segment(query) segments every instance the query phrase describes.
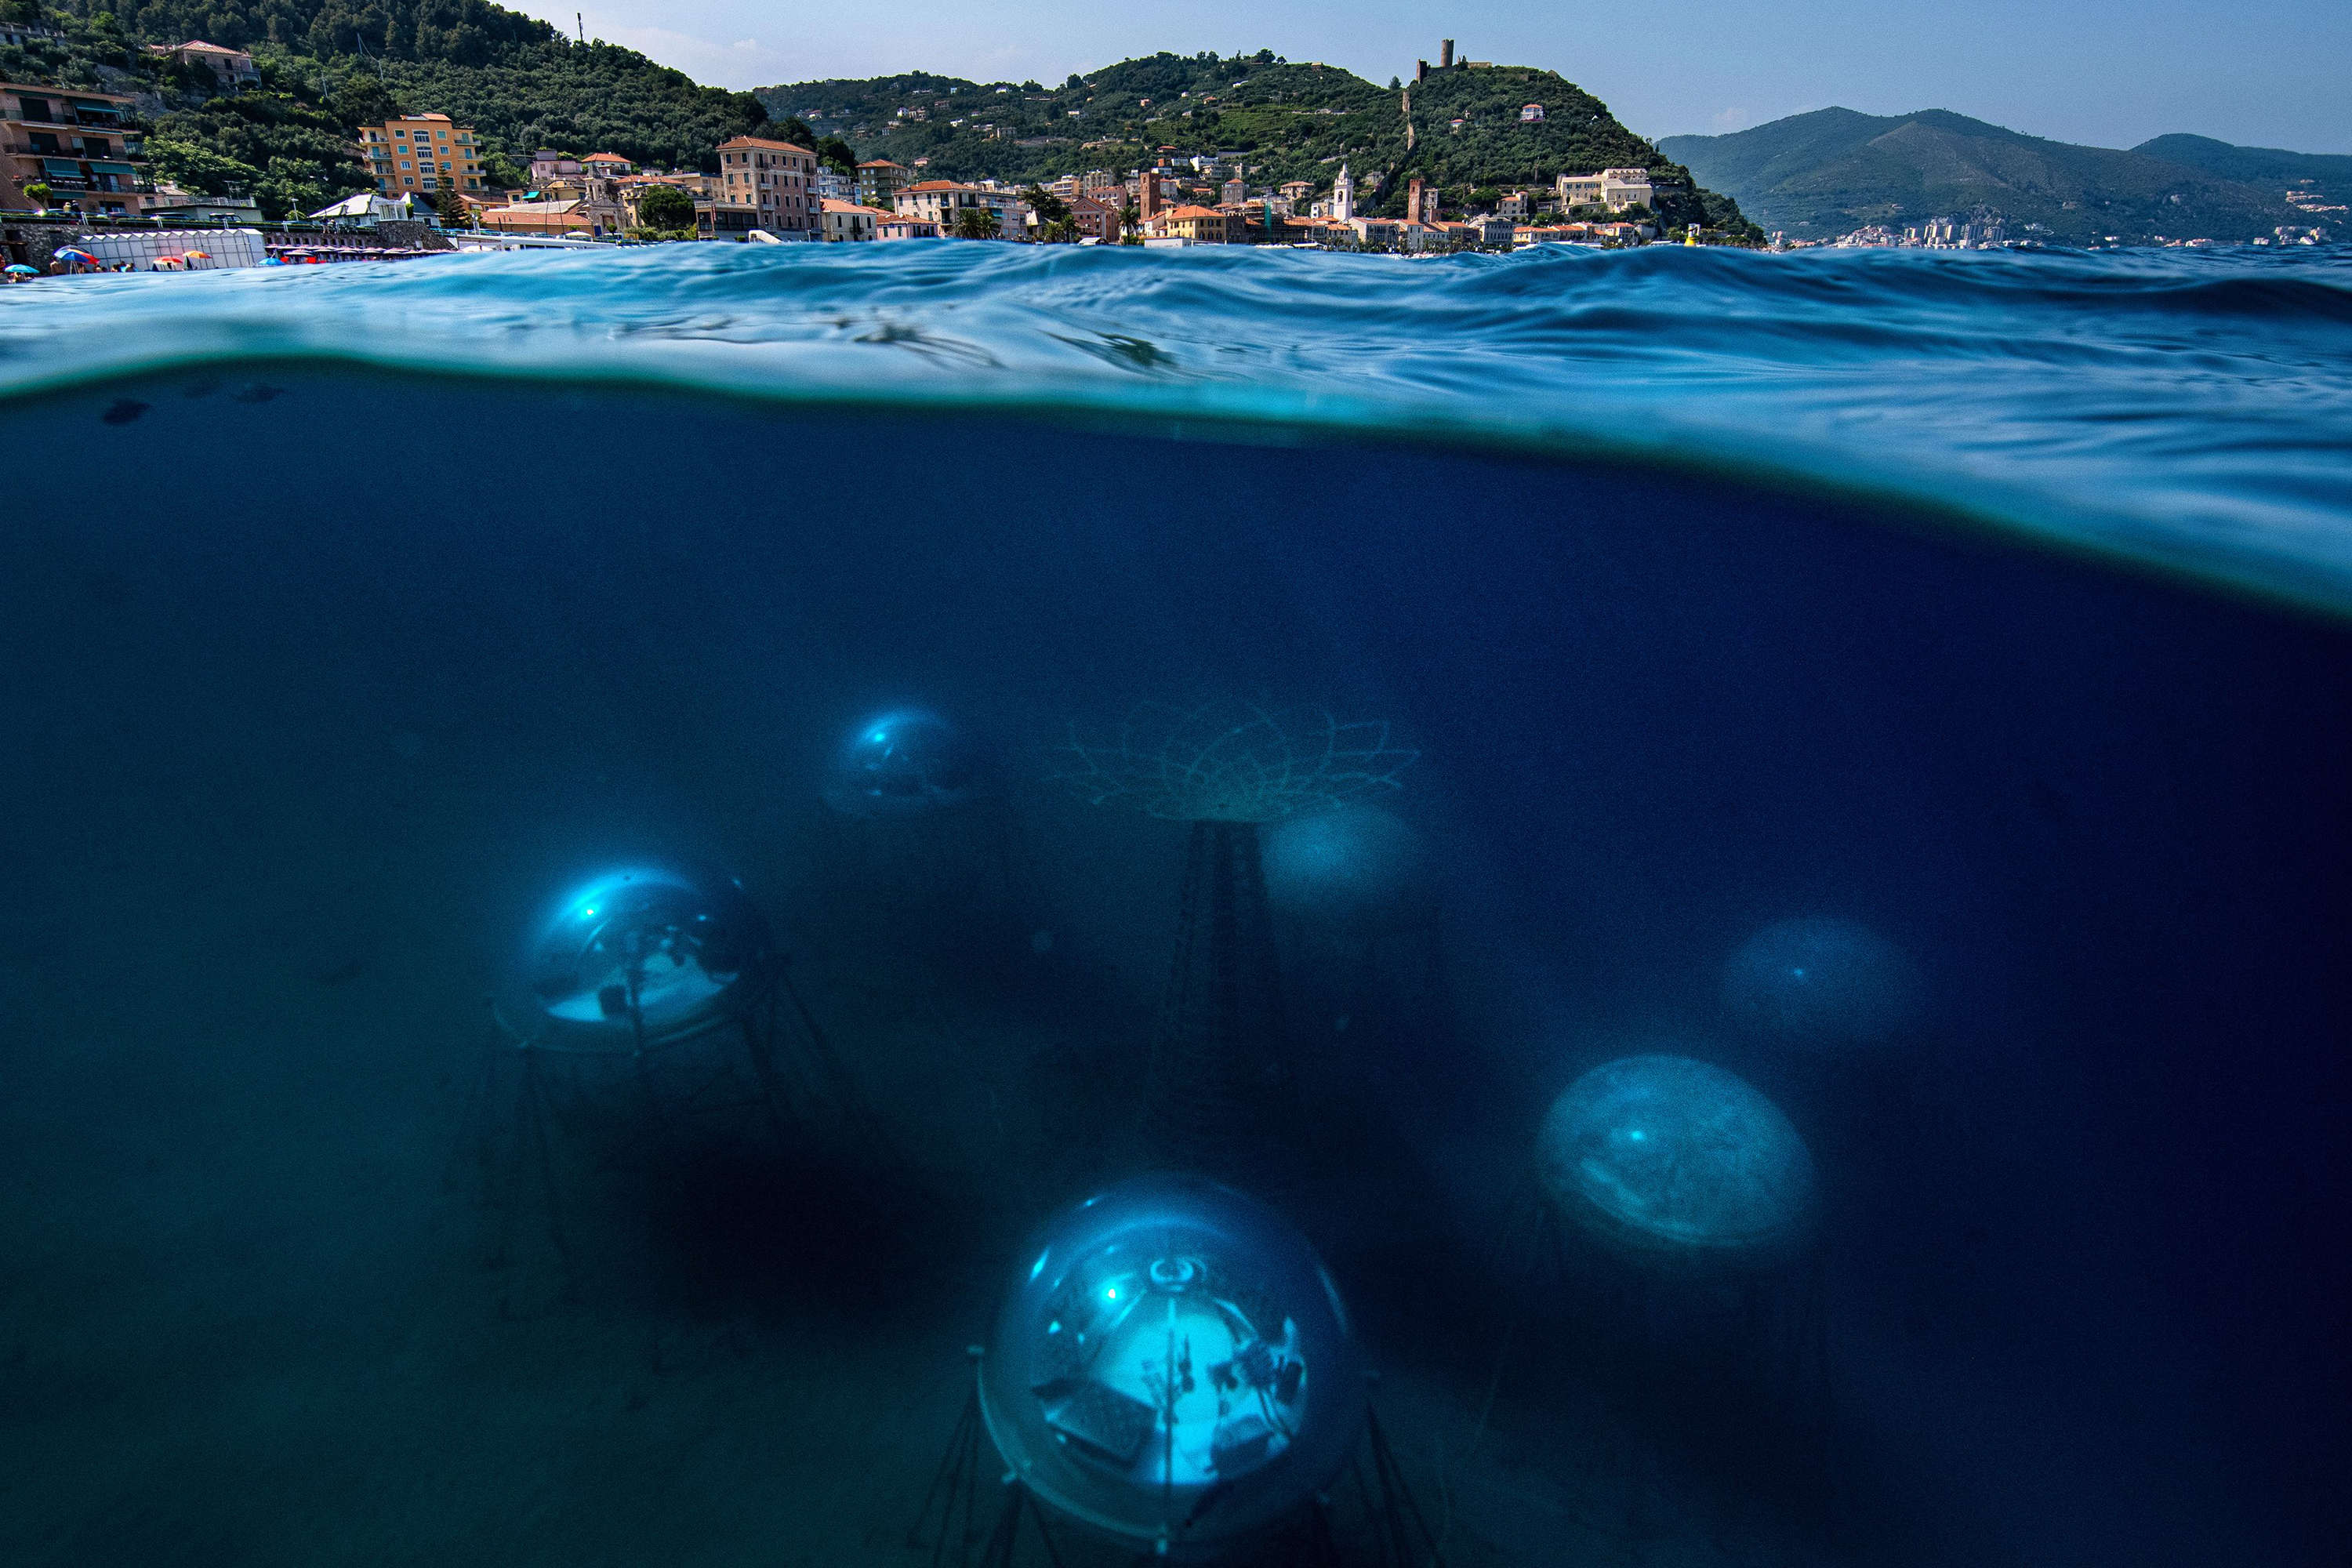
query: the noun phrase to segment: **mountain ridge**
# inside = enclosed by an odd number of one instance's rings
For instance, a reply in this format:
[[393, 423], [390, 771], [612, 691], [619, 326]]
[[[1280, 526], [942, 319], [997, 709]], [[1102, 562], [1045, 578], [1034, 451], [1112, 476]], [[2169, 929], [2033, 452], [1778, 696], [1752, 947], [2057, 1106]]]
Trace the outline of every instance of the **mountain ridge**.
[[[2063, 242], [2206, 238], [2241, 240], [2312, 220], [2276, 190], [2145, 148], [2204, 139], [2161, 138], [2133, 150], [2095, 148], [2041, 138], [1940, 109], [1882, 117], [1834, 106], [1720, 136], [1677, 136], [1660, 139], [1660, 151], [1690, 168], [1695, 178], [1731, 195], [1759, 222], [1799, 238], [1826, 238], [1873, 224], [1894, 227], [1946, 218], [2000, 219], [2015, 237], [2033, 233]], [[2268, 152], [2213, 144], [2231, 153]]]
[[[933, 177], [1032, 180], [1135, 163], [1160, 151], [1243, 153], [1253, 186], [1304, 178], [1323, 190], [1344, 162], [1359, 180], [1376, 174], [1380, 188], [1363, 205], [1386, 216], [1402, 216], [1410, 178], [1423, 176], [1451, 209], [1489, 205], [1507, 188], [1549, 185], [1556, 174], [1640, 166], [1665, 177], [1656, 214], [1663, 222], [1748, 231], [1737, 204], [1691, 182], [1688, 172], [1617, 121], [1601, 101], [1549, 68], [1502, 65], [1432, 69], [1425, 79], [1382, 88], [1338, 66], [1286, 59], [1265, 49], [1252, 55], [1141, 55], [1072, 76], [1056, 88], [1034, 82], [981, 82], [919, 72], [779, 84], [753, 89], [772, 117], [799, 119], [823, 135], [839, 135], [861, 158], [922, 159]], [[1520, 119], [1527, 104], [1541, 106], [1540, 120]]]

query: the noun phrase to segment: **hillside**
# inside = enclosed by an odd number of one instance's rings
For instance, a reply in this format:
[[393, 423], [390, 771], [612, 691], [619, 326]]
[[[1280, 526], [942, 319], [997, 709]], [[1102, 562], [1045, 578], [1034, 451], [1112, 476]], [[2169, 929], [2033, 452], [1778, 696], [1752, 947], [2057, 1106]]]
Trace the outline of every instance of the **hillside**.
[[[841, 135], [861, 158], [928, 159], [925, 173], [940, 178], [1037, 180], [1097, 168], [1129, 170], [1164, 146], [1181, 153], [1236, 152], [1248, 163], [1252, 185], [1304, 178], [1326, 189], [1344, 160], [1357, 175], [1380, 174], [1379, 210], [1401, 216], [1408, 180], [1416, 174], [1435, 183], [1450, 208], [1486, 202], [1508, 186], [1548, 184], [1557, 174], [1636, 165], [1681, 181], [1687, 173], [1614, 120], [1604, 104], [1552, 72], [1521, 66], [1433, 71], [1425, 82], [1382, 88], [1334, 66], [1291, 63], [1263, 50], [1254, 56], [1157, 55], [1120, 62], [1049, 88], [1033, 81], [983, 83], [917, 72], [867, 79], [795, 82], [757, 89], [772, 114], [798, 116], [822, 133]], [[1721, 227], [1743, 223], [1732, 203], [1680, 190], [1661, 199], [1661, 216], [1671, 225], [1701, 218]], [[1522, 105], [1543, 104], [1541, 122], [1520, 122]]]
[[[547, 24], [478, 0], [123, 0], [88, 17], [17, 0], [5, 0], [7, 16], [62, 29], [65, 41], [26, 50], [0, 47], [0, 70], [143, 94], [149, 153], [163, 174], [197, 189], [249, 191], [271, 217], [314, 208], [352, 191], [373, 187], [346, 147], [357, 127], [395, 111], [441, 110], [480, 130], [492, 153], [493, 174], [519, 184], [530, 152], [542, 145], [574, 153], [610, 151], [656, 164], [714, 167], [717, 143], [765, 124], [767, 115], [755, 96], [708, 88], [627, 49], [569, 40]], [[144, 53], [139, 46], [197, 38], [253, 50], [264, 79], [260, 88], [226, 96]]]
[[2177, 133], [2157, 137], [2134, 148], [2132, 152], [2194, 168], [2221, 178], [2253, 184], [2299, 188], [2308, 193], [2308, 199], [2342, 205], [2352, 205], [2352, 155], [2305, 153], [2275, 149], [2236, 145], [2204, 137]]
[[1887, 118], [1832, 107], [1727, 135], [1667, 137], [1660, 151], [1687, 165], [1701, 182], [1734, 195], [1755, 220], [1796, 237], [1828, 237], [1874, 223], [1896, 226], [1946, 217], [2000, 217], [2014, 234], [2034, 231], [2068, 243], [2088, 243], [2110, 235], [2135, 241], [2161, 237], [2243, 239], [2265, 234], [2277, 225], [2312, 221], [2282, 199], [2275, 183], [2260, 188], [2187, 163], [2131, 152], [2087, 147], [2038, 139], [1940, 110]]

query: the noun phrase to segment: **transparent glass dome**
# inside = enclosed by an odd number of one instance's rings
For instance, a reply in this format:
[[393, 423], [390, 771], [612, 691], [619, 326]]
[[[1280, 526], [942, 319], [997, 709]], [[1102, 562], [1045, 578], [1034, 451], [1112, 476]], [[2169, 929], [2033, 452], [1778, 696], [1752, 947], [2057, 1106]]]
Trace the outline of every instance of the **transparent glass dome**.
[[1364, 1423], [1364, 1376], [1339, 1293], [1307, 1241], [1257, 1202], [1202, 1179], [1157, 1175], [1126, 1183], [1066, 1212], [1028, 1250], [981, 1369], [982, 1406], [996, 1447], [1043, 1502], [1073, 1519], [1128, 1542], [1198, 1561], [1285, 1518], [1327, 1483], [1352, 1454]]
[[1580, 1077], [1554, 1103], [1539, 1136], [1538, 1164], [1547, 1196], [1568, 1222], [1612, 1247], [1647, 1255], [1731, 1262], [1780, 1260], [1801, 1249], [1811, 1237], [1818, 1193], [1811, 1152], [1778, 1106], [1744, 1080], [1713, 1065], [1681, 1057], [1646, 1054], [1609, 1062]]
[[780, 971], [766, 920], [733, 879], [678, 864], [637, 862], [606, 868], [567, 890], [530, 927], [516, 965], [496, 1003], [500, 1022], [519, 1039], [559, 1050], [627, 1052], [674, 1044], [737, 1020], [765, 995]]
[[1278, 911], [1334, 926], [1360, 929], [1385, 925], [1408, 915], [1425, 889], [1428, 868], [1420, 835], [1402, 818], [1375, 805], [1352, 805], [1283, 822], [1266, 832], [1262, 857], [1269, 902]]
[[980, 794], [985, 774], [985, 752], [961, 730], [933, 711], [905, 708], [878, 715], [859, 725], [843, 743], [823, 794], [829, 807], [846, 816], [867, 817], [909, 815], [961, 805]]
[[1914, 963], [1901, 949], [1864, 926], [1834, 919], [1794, 919], [1770, 924], [1744, 943], [1728, 961], [1724, 984], [1725, 1006], [1737, 1024], [1798, 1041], [1829, 1047], [1874, 1044], [1893, 1037], [1914, 1021], [1921, 1005], [1925, 985]]

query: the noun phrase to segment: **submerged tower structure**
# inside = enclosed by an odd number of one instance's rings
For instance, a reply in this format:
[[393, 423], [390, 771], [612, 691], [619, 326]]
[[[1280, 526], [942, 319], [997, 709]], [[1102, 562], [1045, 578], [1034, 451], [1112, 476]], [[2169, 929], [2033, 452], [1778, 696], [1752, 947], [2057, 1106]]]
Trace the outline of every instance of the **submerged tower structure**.
[[1130, 711], [1115, 739], [1096, 743], [1074, 733], [1058, 751], [1059, 776], [1094, 803], [1191, 825], [1171, 968], [1152, 1046], [1143, 1113], [1146, 1150], [1154, 1159], [1224, 1176], [1262, 1178], [1299, 1109], [1288, 1066], [1279, 968], [1267, 898], [1260, 836], [1265, 826], [1391, 792], [1418, 753], [1391, 745], [1386, 722], [1342, 723], [1328, 713], [1279, 714], [1251, 704], [1223, 700], [1187, 710], [1147, 703]]

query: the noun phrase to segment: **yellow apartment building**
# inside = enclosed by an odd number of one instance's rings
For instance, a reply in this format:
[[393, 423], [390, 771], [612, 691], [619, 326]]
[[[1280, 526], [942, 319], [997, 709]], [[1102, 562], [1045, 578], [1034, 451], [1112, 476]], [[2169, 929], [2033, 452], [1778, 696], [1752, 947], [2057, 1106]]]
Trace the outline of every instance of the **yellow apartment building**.
[[389, 121], [383, 125], [362, 128], [359, 133], [363, 160], [385, 195], [432, 195], [446, 189], [477, 194], [483, 189], [482, 153], [474, 130], [455, 125], [446, 114], [431, 113]]

